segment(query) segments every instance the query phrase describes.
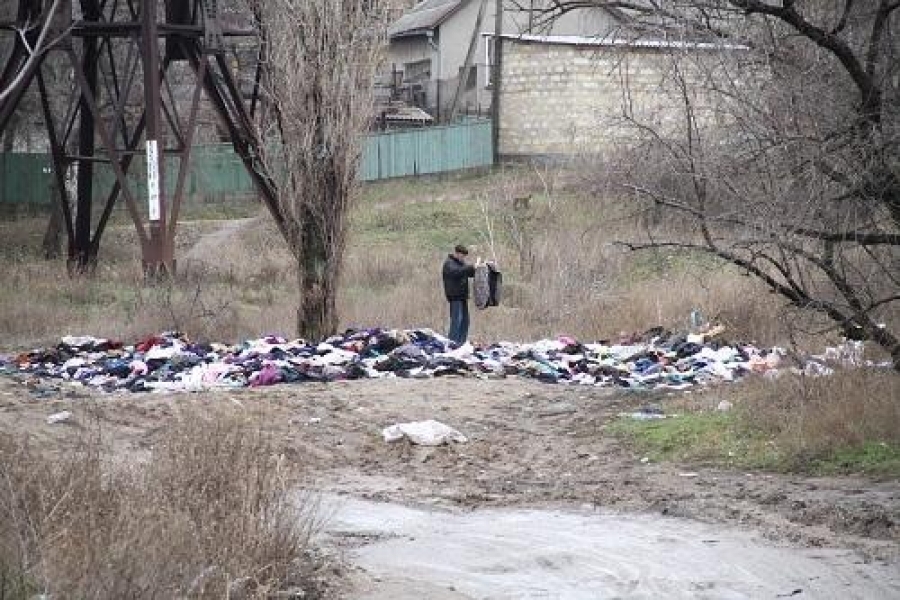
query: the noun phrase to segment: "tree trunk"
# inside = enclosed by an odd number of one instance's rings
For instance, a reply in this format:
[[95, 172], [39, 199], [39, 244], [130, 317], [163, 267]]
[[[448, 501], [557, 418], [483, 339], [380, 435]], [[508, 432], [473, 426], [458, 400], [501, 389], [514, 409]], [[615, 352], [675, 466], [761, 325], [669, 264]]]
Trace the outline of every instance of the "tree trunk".
[[333, 266], [338, 259], [330, 254], [322, 232], [318, 230], [313, 218], [308, 215], [305, 219], [298, 257], [299, 303], [297, 311], [297, 329], [299, 337], [313, 342], [322, 340], [336, 332], [338, 322], [335, 299], [336, 277], [337, 270]]

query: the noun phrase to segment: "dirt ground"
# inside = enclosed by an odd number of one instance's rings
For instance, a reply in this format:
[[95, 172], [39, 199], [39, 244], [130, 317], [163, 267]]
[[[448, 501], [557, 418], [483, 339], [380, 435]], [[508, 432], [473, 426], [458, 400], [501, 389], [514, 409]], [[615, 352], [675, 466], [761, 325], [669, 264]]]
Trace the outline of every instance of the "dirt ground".
[[[489, 507], [551, 508], [588, 506], [632, 513], [652, 513], [744, 527], [772, 540], [808, 547], [839, 547], [855, 549], [867, 560], [900, 564], [900, 481], [850, 478], [816, 478], [718, 470], [689, 465], [656, 464], [643, 461], [604, 429], [619, 414], [653, 402], [667, 402], [658, 396], [541, 383], [515, 378], [494, 381], [452, 377], [424, 380], [399, 379], [277, 386], [265, 389], [178, 394], [102, 396], [74, 388], [27, 384], [26, 380], [0, 377], [0, 432], [28, 432], [48, 448], [60, 448], [91, 423], [98, 422], [117, 454], [139, 456], [150, 448], [161, 430], [188, 407], [246, 412], [260, 419], [261, 426], [270, 431], [287, 456], [305, 468], [311, 487], [327, 493], [414, 505], [440, 505], [465, 509]], [[382, 441], [381, 429], [394, 423], [434, 418], [459, 430], [469, 438], [468, 443], [431, 448]], [[76, 416], [67, 423], [49, 425], [46, 417], [66, 409]]]

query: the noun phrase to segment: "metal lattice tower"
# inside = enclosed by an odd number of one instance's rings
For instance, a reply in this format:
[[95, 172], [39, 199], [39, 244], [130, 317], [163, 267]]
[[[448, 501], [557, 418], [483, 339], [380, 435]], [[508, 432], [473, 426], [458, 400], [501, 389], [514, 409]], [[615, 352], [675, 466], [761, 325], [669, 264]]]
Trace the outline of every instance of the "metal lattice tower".
[[[252, 92], [243, 92], [225, 55], [229, 46], [242, 40], [258, 43], [260, 33], [251, 26], [243, 29], [224, 27], [218, 0], [19, 0], [15, 20], [0, 24], [0, 30], [16, 38], [0, 76], [0, 112], [0, 136], [29, 88], [37, 86], [68, 240], [69, 269], [82, 273], [96, 264], [100, 241], [117, 200], [123, 201], [137, 232], [146, 273], [173, 273], [175, 265], [174, 240], [198, 118], [198, 108], [204, 94], [225, 128], [237, 154], [242, 160], [281, 230], [286, 225], [276, 199], [276, 185], [263, 161], [257, 127], [262, 59], [258, 60]], [[139, 199], [127, 177], [135, 155], [147, 157], [147, 194]], [[63, 56], [72, 72], [71, 81], [49, 87], [46, 74], [48, 59]], [[183, 63], [193, 75], [190, 102], [175, 101], [173, 74]], [[116, 178], [111, 188], [97, 176], [96, 163], [109, 163]], [[75, 179], [75, 198], [67, 198], [66, 173], [71, 169]], [[177, 167], [167, 173], [165, 156], [178, 156]], [[174, 194], [165, 194], [167, 178], [174, 177]], [[103, 190], [106, 201], [95, 207], [93, 196]], [[38, 45], [47, 51], [33, 54]], [[62, 103], [60, 93], [68, 94]]]

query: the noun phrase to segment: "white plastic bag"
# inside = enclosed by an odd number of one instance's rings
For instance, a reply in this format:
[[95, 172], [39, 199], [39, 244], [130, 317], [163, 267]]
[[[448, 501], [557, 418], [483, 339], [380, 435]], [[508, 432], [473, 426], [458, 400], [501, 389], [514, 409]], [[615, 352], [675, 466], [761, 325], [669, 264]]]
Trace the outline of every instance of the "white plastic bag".
[[437, 446], [451, 442], [464, 443], [468, 441], [462, 433], [444, 424], [434, 420], [427, 420], [418, 422], [400, 423], [384, 428], [382, 434], [386, 442], [394, 442], [407, 437], [413, 444], [427, 446]]

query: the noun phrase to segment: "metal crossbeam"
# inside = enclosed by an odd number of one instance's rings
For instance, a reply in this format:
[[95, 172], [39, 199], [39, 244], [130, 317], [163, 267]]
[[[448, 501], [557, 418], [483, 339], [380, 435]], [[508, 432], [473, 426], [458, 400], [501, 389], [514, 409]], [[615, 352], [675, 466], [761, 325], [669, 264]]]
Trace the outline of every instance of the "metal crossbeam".
[[[223, 28], [217, 0], [79, 0], [79, 19], [73, 19], [72, 1], [20, 0], [15, 22], [0, 22], [0, 35], [9, 34], [14, 41], [0, 73], [0, 89], [11, 92], [0, 100], [0, 135], [7, 126], [29, 89], [36, 83], [68, 239], [68, 261], [72, 272], [87, 272], [95, 267], [102, 236], [117, 201], [121, 198], [137, 232], [145, 272], [152, 275], [175, 271], [174, 243], [178, 216], [197, 125], [200, 100], [204, 94], [229, 133], [232, 143], [282, 232], [286, 224], [277, 201], [277, 188], [264, 159], [255, 121], [259, 84], [255, 85], [251, 99], [245, 98], [224, 54], [236, 38], [259, 37], [254, 29]], [[173, 65], [184, 62], [190, 66], [194, 79], [190, 103], [177, 102], [172, 83]], [[146, 198], [138, 198], [127, 176], [136, 155], [148, 157], [148, 190]], [[60, 83], [48, 80], [47, 63], [64, 57], [74, 75], [67, 93], [60, 93]], [[116, 177], [111, 185], [98, 179], [95, 163], [109, 163]], [[53, 46], [33, 50], [45, 25], [51, 27]], [[101, 211], [96, 211], [92, 201], [101, 184], [108, 186]], [[167, 173], [166, 156], [178, 156], [177, 172]], [[69, 199], [66, 180], [75, 175], [75, 199]], [[166, 193], [169, 176], [175, 183], [173, 195]], [[48, 5], [57, 6], [57, 12], [51, 15]]]

